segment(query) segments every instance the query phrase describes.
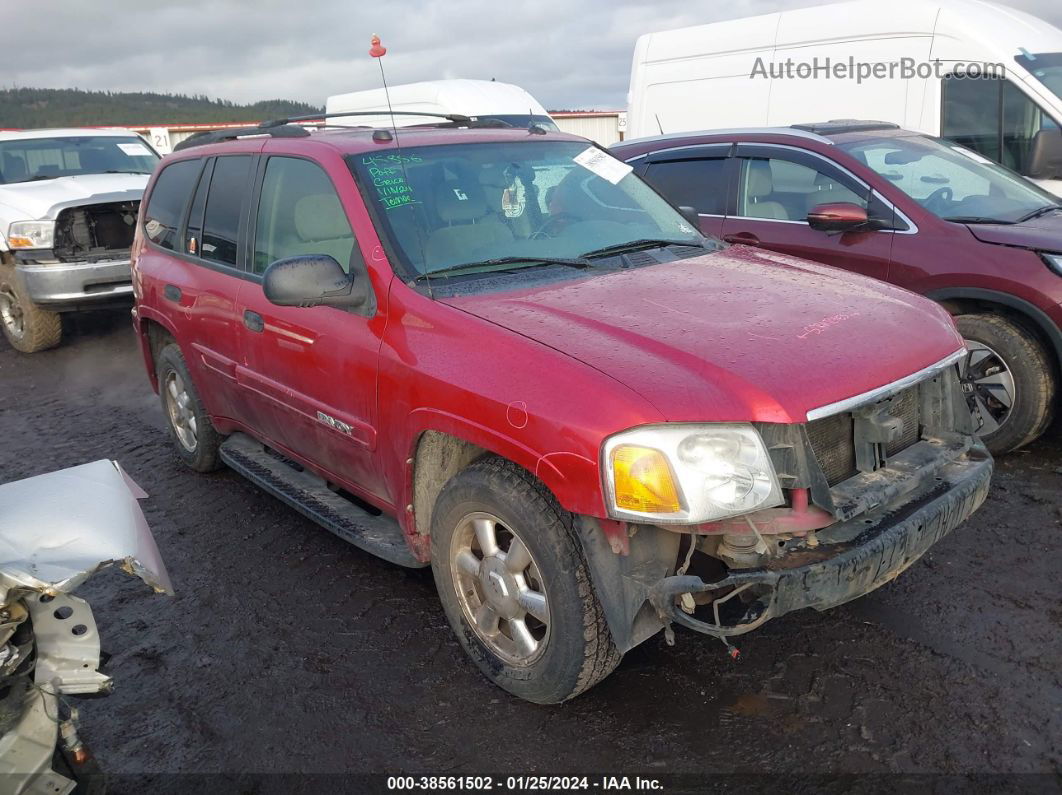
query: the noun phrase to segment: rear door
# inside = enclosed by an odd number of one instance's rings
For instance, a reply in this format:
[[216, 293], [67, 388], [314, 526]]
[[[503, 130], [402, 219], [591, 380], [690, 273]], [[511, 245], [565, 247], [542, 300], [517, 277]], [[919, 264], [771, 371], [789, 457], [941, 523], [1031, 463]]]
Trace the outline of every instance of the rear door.
[[[236, 268], [235, 251], [240, 205], [247, 192], [252, 155], [244, 154], [178, 161], [166, 167], [157, 180], [145, 212], [145, 249], [139, 260], [140, 270], [151, 273], [157, 294], [155, 303], [171, 322], [204, 405], [212, 416], [240, 419], [240, 412], [235, 380], [236, 361], [239, 354], [239, 334], [236, 315], [236, 298], [243, 279]], [[209, 239], [202, 231], [204, 210], [210, 213]], [[223, 191], [210, 188], [221, 178], [227, 182]]]
[[651, 153], [639, 169], [639, 174], [675, 206], [689, 206], [697, 209], [701, 232], [716, 237], [721, 236], [732, 182], [732, 162], [727, 159], [734, 145], [727, 143], [684, 147]]
[[268, 302], [261, 287], [262, 274], [273, 261], [293, 256], [319, 254], [333, 256], [348, 273], [356, 270], [361, 278], [369, 278], [347, 209], [341, 200], [334, 179], [346, 182], [348, 197], [354, 193], [352, 176], [337, 155], [330, 172], [319, 163], [304, 157], [274, 155], [263, 159], [258, 173], [256, 196], [249, 217], [247, 268], [250, 278], [240, 296], [242, 347], [241, 385], [253, 402], [256, 427], [277, 446], [309, 462], [353, 490], [389, 501], [374, 463], [376, 444], [376, 388], [378, 355], [385, 322], [385, 310], [372, 305], [354, 311], [330, 307], [281, 307]]
[[[830, 161], [808, 151], [791, 147], [756, 144], [739, 144], [736, 151], [736, 203], [733, 212], [724, 219], [722, 236], [727, 242], [756, 246], [820, 262], [881, 279], [888, 277], [894, 229], [906, 227], [893, 208], [861, 181]], [[813, 229], [807, 223], [808, 212], [817, 205], [836, 202], [854, 203], [868, 210], [869, 215], [889, 228], [831, 234]]]

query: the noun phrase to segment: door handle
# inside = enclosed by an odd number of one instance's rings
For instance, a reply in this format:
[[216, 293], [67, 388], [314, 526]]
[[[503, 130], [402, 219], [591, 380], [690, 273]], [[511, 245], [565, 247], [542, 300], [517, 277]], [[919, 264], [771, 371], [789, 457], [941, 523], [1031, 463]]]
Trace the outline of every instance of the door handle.
[[755, 234], [748, 232], [740, 232], [724, 235], [723, 239], [727, 242], [734, 244], [740, 244], [754, 246], [758, 246], [760, 242], [759, 238]]
[[182, 292], [180, 288], [172, 284], [168, 284], [164, 286], [163, 294], [165, 299], [174, 302], [179, 302], [182, 297]]
[[243, 321], [245, 326], [250, 330], [254, 332], [262, 332], [265, 326], [264, 321], [261, 315], [250, 310], [245, 310], [243, 314]]

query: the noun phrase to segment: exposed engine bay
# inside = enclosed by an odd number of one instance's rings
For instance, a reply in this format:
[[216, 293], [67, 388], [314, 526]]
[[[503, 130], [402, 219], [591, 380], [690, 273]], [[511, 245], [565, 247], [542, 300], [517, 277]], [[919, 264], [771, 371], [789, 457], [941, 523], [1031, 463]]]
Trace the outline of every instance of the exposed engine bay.
[[70, 793], [82, 782], [89, 791], [99, 791], [103, 776], [78, 735], [78, 713], [67, 697], [110, 693], [112, 679], [99, 671], [102, 654], [96, 624], [88, 603], [70, 593], [97, 571], [114, 564], [142, 580], [159, 593], [173, 594], [169, 578], [138, 502], [147, 496], [113, 461], [102, 460], [0, 486], [0, 777], [9, 793]]
[[56, 222], [53, 250], [55, 257], [61, 261], [89, 262], [126, 259], [132, 244], [140, 201], [127, 201], [71, 207], [60, 212]]

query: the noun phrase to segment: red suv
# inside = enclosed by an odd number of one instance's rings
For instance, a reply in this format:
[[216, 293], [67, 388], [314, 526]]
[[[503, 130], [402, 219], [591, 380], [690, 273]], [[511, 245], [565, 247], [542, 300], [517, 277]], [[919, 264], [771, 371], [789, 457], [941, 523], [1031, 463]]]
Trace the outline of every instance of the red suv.
[[212, 471], [222, 462], [349, 542], [399, 565], [432, 566], [443, 607], [461, 645], [491, 680], [523, 698], [548, 704], [570, 698], [608, 675], [625, 651], [675, 622], [724, 640], [794, 609], [832, 607], [888, 582], [975, 510], [987, 493], [993, 461], [975, 436], [954, 365], [965, 355], [961, 337], [940, 306], [895, 287], [797, 259], [707, 240], [627, 166], [583, 139], [539, 129], [487, 129], [455, 116], [437, 127], [308, 132], [286, 122], [204, 138], [163, 160], [146, 191], [134, 247], [135, 327], [179, 455], [196, 471]]
[[[979, 433], [994, 453], [1008, 452], [1035, 440], [1050, 425], [1057, 400], [1062, 346], [1062, 212], [1057, 198], [1014, 173], [961, 146], [878, 122], [843, 121], [790, 127], [677, 134], [626, 142], [611, 149], [675, 204], [695, 208], [702, 231], [728, 241], [804, 257], [888, 281], [932, 298], [953, 314], [970, 352], [961, 367], [962, 388], [980, 423]], [[876, 367], [876, 356], [863, 366]]]

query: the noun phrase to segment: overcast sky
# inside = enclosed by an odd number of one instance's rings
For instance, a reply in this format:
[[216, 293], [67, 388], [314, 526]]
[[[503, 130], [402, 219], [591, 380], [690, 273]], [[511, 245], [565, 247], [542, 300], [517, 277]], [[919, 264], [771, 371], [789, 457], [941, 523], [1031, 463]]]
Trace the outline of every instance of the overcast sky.
[[[104, 0], [32, 0], [7, 21], [2, 72], [3, 86], [136, 90], [198, 94], [244, 102], [277, 97], [323, 104], [327, 95], [379, 86], [377, 65], [366, 55], [371, 34], [378, 33], [389, 50], [385, 63], [390, 84], [445, 77], [493, 78], [523, 86], [549, 108], [624, 108], [634, 41], [641, 33], [816, 4], [815, 0], [440, 0], [171, 0]], [[1062, 28], [1061, 0], [1010, 0], [1010, 5], [1032, 12]]]

